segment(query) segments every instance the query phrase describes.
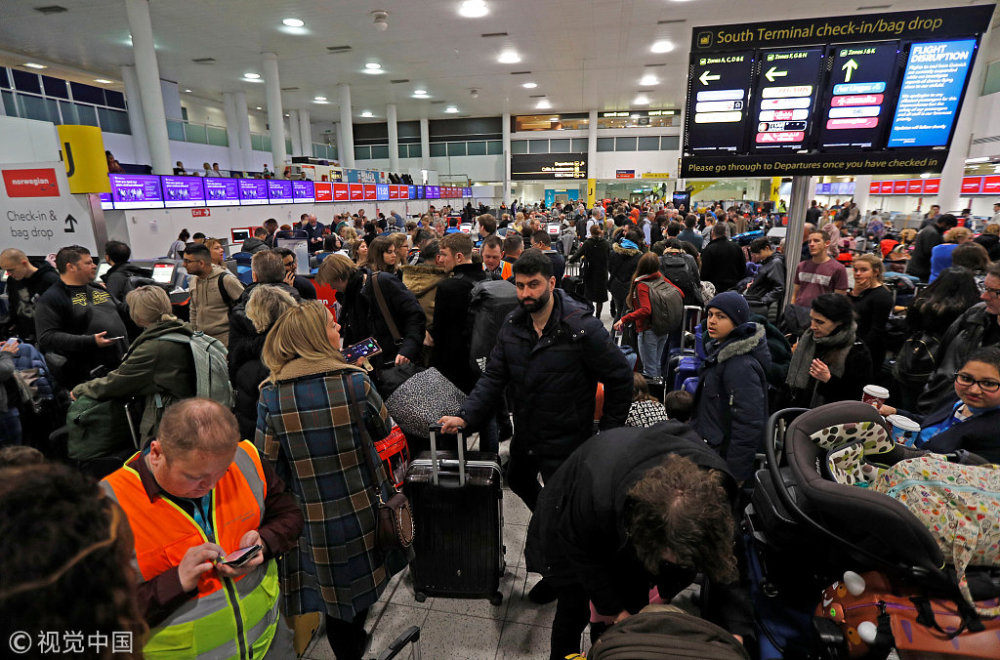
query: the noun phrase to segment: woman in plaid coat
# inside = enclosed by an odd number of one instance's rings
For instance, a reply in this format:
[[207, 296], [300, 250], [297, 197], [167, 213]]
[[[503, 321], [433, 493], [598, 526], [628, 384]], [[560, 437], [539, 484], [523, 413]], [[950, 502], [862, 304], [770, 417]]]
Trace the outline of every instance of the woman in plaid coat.
[[286, 311], [268, 334], [261, 357], [272, 374], [262, 387], [258, 407], [256, 444], [290, 486], [304, 512], [307, 525], [296, 550], [287, 552], [281, 565], [282, 591], [287, 616], [314, 611], [326, 612], [326, 632], [337, 660], [361, 659], [368, 639], [363, 626], [369, 609], [378, 600], [391, 574], [384, 556], [374, 545], [378, 502], [373, 490], [372, 465], [381, 488], [389, 484], [377, 455], [366, 459], [357, 423], [366, 423], [370, 438], [381, 439], [390, 433], [389, 417], [381, 399], [363, 370], [345, 363], [340, 352], [340, 327], [321, 302], [309, 301]]

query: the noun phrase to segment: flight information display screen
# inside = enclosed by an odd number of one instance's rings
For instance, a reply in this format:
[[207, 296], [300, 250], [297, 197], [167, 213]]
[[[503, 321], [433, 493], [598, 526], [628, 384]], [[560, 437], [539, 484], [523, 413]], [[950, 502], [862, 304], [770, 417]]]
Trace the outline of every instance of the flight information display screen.
[[889, 115], [895, 95], [900, 49], [899, 41], [879, 44], [861, 44], [833, 48], [831, 73], [827, 81], [825, 115], [821, 120], [819, 146], [824, 149], [870, 148], [880, 143], [890, 119]]
[[744, 52], [693, 58], [689, 83], [689, 95], [694, 101], [694, 115], [688, 131], [688, 146], [693, 153], [713, 153], [736, 152], [742, 150], [748, 113], [749, 87], [754, 61], [752, 52]]
[[975, 38], [944, 42], [914, 43], [910, 50], [888, 142], [888, 147], [928, 147], [943, 146], [948, 143], [972, 63], [977, 44]]
[[753, 149], [757, 151], [801, 150], [813, 127], [813, 114], [824, 57], [823, 49], [811, 48], [764, 53], [761, 62], [761, 70], [755, 90]]

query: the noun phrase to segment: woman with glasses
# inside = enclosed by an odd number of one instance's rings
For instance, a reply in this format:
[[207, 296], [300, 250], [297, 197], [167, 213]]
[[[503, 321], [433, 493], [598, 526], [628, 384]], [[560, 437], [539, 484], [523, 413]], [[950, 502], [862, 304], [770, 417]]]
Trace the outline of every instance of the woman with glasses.
[[1000, 424], [1000, 346], [990, 346], [976, 350], [954, 375], [954, 400], [930, 414], [921, 416], [905, 411], [898, 411], [890, 406], [882, 406], [879, 413], [886, 415], [898, 413], [911, 418], [921, 425], [921, 431], [915, 443], [916, 447], [939, 453], [948, 453], [961, 448], [993, 462], [1000, 462], [1000, 433], [996, 432]]

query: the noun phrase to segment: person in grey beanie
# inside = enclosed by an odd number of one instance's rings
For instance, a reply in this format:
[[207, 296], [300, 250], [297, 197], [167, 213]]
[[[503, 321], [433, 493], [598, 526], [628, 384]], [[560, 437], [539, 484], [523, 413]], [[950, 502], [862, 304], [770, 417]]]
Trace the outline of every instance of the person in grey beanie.
[[699, 370], [699, 383], [696, 391], [691, 427], [726, 461], [734, 477], [741, 484], [748, 482], [752, 475], [754, 456], [763, 438], [768, 412], [766, 371], [771, 361], [763, 326], [749, 321], [751, 311], [744, 297], [732, 290], [716, 295], [706, 306], [707, 316], [703, 330], [708, 336], [704, 346], [707, 356]]

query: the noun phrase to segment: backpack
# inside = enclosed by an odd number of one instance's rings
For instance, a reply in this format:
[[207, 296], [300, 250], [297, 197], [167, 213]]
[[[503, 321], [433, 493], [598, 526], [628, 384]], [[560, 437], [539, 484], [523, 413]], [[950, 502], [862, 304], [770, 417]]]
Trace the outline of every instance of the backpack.
[[119, 400], [97, 401], [85, 396], [80, 396], [70, 404], [66, 417], [68, 435], [67, 452], [69, 458], [81, 461], [108, 456], [133, 447], [135, 442], [123, 403]]
[[643, 610], [608, 629], [591, 648], [587, 655], [588, 660], [687, 660], [691, 658], [712, 658], [716, 660], [744, 660], [749, 657], [743, 647], [729, 632], [710, 622], [687, 613], [674, 605], [647, 605]]
[[906, 339], [897, 354], [893, 370], [894, 377], [901, 382], [911, 385], [922, 385], [935, 373], [938, 365], [936, 356], [939, 352], [941, 347], [940, 338], [925, 332], [921, 332], [916, 335]]
[[135, 289], [144, 286], [156, 286], [161, 288], [169, 294], [173, 288], [168, 284], [164, 284], [156, 281], [150, 277], [138, 275], [134, 275], [129, 277], [123, 292], [122, 299], [130, 292]]
[[196, 330], [191, 336], [180, 333], [168, 333], [157, 338], [158, 340], [190, 345], [196, 373], [196, 396], [213, 400], [228, 408], [232, 407], [234, 403], [233, 391], [228, 372], [227, 350], [219, 340]]
[[506, 280], [484, 280], [475, 284], [470, 293], [470, 317], [471, 321], [470, 342], [470, 362], [477, 364], [488, 357], [496, 344], [499, 331], [504, 320], [518, 305], [516, 285]]
[[651, 318], [651, 323], [654, 333], [661, 336], [675, 332], [681, 328], [683, 314], [683, 296], [679, 289], [671, 283], [663, 279], [657, 279], [647, 283], [652, 313]]
[[946, 561], [954, 565], [959, 589], [969, 605], [974, 606], [979, 614], [986, 617], [1000, 616], [1000, 605], [992, 604], [986, 607], [976, 603], [971, 594], [966, 574], [968, 566], [1000, 567], [1000, 468], [988, 465], [976, 466], [951, 463], [938, 456], [929, 454], [922, 457], [900, 461], [883, 472], [871, 485], [871, 489], [896, 499], [927, 527], [940, 549]]
[[664, 254], [660, 259], [660, 265], [659, 270], [662, 275], [679, 288], [684, 295], [684, 302], [689, 305], [696, 305], [701, 306], [703, 302], [700, 290], [700, 283], [694, 280], [682, 255], [672, 254]]

